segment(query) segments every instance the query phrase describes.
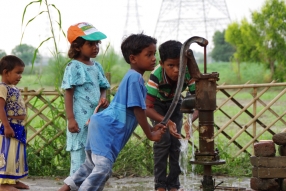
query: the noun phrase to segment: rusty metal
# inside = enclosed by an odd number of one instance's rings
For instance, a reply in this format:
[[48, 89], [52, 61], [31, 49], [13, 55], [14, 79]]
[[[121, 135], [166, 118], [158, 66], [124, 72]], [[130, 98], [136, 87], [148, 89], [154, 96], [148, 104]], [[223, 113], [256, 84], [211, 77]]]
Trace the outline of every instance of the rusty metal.
[[184, 102], [182, 102], [180, 109], [181, 112], [184, 113], [193, 113], [194, 111], [193, 107], [194, 109], [195, 107], [195, 95], [191, 95], [188, 91], [187, 94], [185, 98], [184, 97]]
[[[217, 186], [219, 185], [215, 186], [214, 190], [215, 189], [226, 191], [244, 191], [247, 189], [245, 188], [239, 187], [235, 187], [221, 186]], [[202, 187], [203, 186], [199, 187], [202, 188]]]
[[[190, 163], [203, 165], [204, 169], [204, 174], [202, 182], [201, 180], [203, 191], [212, 191], [216, 189], [216, 186], [212, 178], [211, 167], [213, 165], [218, 165], [223, 164], [226, 162], [220, 159], [218, 150], [214, 148], [214, 111], [216, 108], [216, 83], [219, 79], [219, 75], [216, 71], [210, 74], [207, 73], [206, 60], [206, 46], [208, 45], [208, 41], [200, 37], [192, 37], [186, 41], [183, 45], [181, 49], [180, 62], [180, 66], [179, 71], [186, 70], [186, 64], [188, 69], [191, 76], [195, 79], [196, 83], [196, 87], [195, 96], [193, 95], [186, 96], [182, 104], [181, 112], [191, 113], [189, 112], [196, 108], [199, 112], [199, 150], [195, 152], [194, 160], [191, 160]], [[191, 49], [189, 49], [190, 44], [195, 42], [204, 48], [204, 73], [202, 74], [199, 69]], [[179, 78], [178, 83], [180, 83], [183, 81]], [[179, 76], [183, 79], [184, 79], [184, 76]], [[217, 186], [222, 183], [221, 181]]]
[[[196, 91], [195, 95], [187, 95], [182, 103], [181, 112], [186, 113], [192, 113], [195, 108], [199, 111], [199, 149], [195, 153], [194, 160], [189, 161], [192, 164], [198, 164], [203, 165], [204, 173], [203, 180], [201, 180], [202, 186], [203, 191], [213, 191], [218, 188], [218, 186], [224, 182], [220, 182], [219, 184], [215, 185], [215, 181], [212, 177], [212, 173], [211, 166], [216, 165], [225, 164], [225, 160], [221, 160], [219, 156], [219, 150], [214, 148], [214, 110], [216, 110], [216, 83], [219, 79], [219, 75], [217, 72], [213, 72], [210, 74], [207, 73], [206, 60], [206, 46], [208, 45], [208, 41], [204, 38], [195, 36], [188, 39], [183, 45], [181, 49], [180, 56], [180, 61], [179, 76], [177, 84], [177, 87], [174, 98], [168, 111], [161, 123], [166, 124], [172, 114], [181, 94], [182, 89], [185, 76], [186, 72], [186, 68], [188, 68], [189, 73], [196, 82]], [[204, 73], [202, 74], [199, 69], [191, 49], [189, 49], [191, 43], [196, 43], [203, 47], [204, 47]]]

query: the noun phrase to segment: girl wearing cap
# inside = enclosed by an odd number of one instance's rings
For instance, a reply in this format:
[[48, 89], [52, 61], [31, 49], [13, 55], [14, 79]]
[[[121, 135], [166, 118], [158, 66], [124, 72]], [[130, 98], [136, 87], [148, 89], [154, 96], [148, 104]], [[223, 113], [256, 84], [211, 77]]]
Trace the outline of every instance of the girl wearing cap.
[[110, 88], [110, 85], [104, 74], [103, 67], [97, 62], [90, 59], [95, 58], [99, 52], [99, 48], [100, 40], [105, 39], [106, 35], [96, 29], [95, 27], [88, 23], [83, 22], [70, 26], [67, 32], [67, 38], [71, 45], [67, 55], [72, 59], [66, 67], [61, 87], [65, 90], [65, 106], [67, 121], [67, 146], [66, 150], [70, 151], [71, 157], [70, 175], [72, 175], [80, 166], [85, 160], [85, 147], [88, 127], [87, 122], [98, 104], [103, 108], [107, 107], [109, 103], [106, 99], [106, 89]]

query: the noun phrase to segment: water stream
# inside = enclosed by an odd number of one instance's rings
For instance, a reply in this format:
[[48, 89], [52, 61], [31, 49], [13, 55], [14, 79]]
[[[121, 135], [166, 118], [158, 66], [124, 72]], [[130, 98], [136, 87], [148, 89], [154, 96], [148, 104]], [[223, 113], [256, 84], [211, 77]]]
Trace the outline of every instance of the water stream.
[[[188, 144], [189, 139], [179, 139], [179, 140], [181, 144], [180, 149], [179, 164], [183, 175], [183, 179], [181, 176], [181, 187], [180, 191], [194, 191], [203, 190], [199, 187], [201, 187], [201, 183], [200, 183], [202, 179], [195, 172], [195, 164], [192, 164], [191, 172], [188, 172], [188, 163], [190, 163], [190, 160], [194, 161], [195, 159], [195, 153], [194, 138], [192, 128], [192, 114], [188, 114], [187, 121], [189, 128], [190, 140], [192, 144], [192, 146], [191, 150], [189, 148], [189, 142]], [[225, 178], [220, 178], [217, 180], [223, 180], [225, 184], [221, 186], [221, 188], [217, 188], [216, 190], [245, 190], [245, 188], [250, 187], [245, 183], [241, 184], [241, 178], [229, 178], [223, 177]], [[187, 152], [191, 151], [191, 154]], [[187, 130], [184, 127], [185, 131]], [[243, 188], [244, 185], [246, 187], [244, 188]], [[223, 188], [224, 186], [226, 188], [224, 189]], [[240, 186], [242, 186], [242, 187], [241, 189]]]
[[194, 168], [195, 170], [195, 166], [196, 165], [192, 164], [192, 170], [189, 175], [191, 176], [188, 178], [187, 179], [188, 174], [187, 167], [190, 159], [193, 160], [194, 160], [194, 142], [194, 138], [192, 130], [192, 114], [188, 114], [187, 122], [189, 126], [190, 141], [192, 142], [191, 156], [189, 156], [188, 151], [189, 153], [189, 148], [188, 139], [181, 139], [179, 140], [181, 144], [180, 148], [180, 152], [179, 163], [181, 170], [183, 174], [183, 181], [182, 186], [184, 189], [184, 191], [193, 190], [194, 190], [194, 184], [193, 184], [195, 177]]

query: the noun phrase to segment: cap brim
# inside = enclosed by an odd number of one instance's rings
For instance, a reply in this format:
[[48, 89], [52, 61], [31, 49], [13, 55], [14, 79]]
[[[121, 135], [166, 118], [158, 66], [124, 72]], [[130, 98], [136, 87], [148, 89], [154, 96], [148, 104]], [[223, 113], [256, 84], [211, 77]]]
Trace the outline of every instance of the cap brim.
[[88, 35], [82, 36], [81, 37], [86, 40], [91, 41], [96, 41], [101, 40], [107, 38], [107, 36], [101, 32], [98, 31], [98, 32], [93, 33]]

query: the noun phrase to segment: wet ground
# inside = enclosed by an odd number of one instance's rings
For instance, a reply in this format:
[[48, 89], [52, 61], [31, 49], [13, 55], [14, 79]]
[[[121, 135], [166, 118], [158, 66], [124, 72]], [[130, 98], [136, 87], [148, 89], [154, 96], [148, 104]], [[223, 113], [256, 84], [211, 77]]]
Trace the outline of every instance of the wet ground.
[[[120, 179], [112, 177], [108, 181], [105, 186], [104, 191], [154, 191], [153, 177], [128, 177]], [[234, 177], [214, 176], [215, 182], [215, 186], [222, 181], [224, 182], [218, 186], [220, 188], [215, 190], [230, 190], [235, 191], [250, 190], [250, 178], [242, 177], [238, 178]], [[56, 191], [60, 188], [63, 183], [63, 179], [39, 178], [29, 178], [23, 181], [23, 182], [29, 185], [30, 187], [29, 191]], [[201, 184], [202, 176], [195, 176], [187, 175], [189, 176], [180, 175], [180, 179], [182, 187], [182, 191], [199, 191], [203, 189], [200, 189]], [[27, 189], [22, 191], [28, 191]]]

